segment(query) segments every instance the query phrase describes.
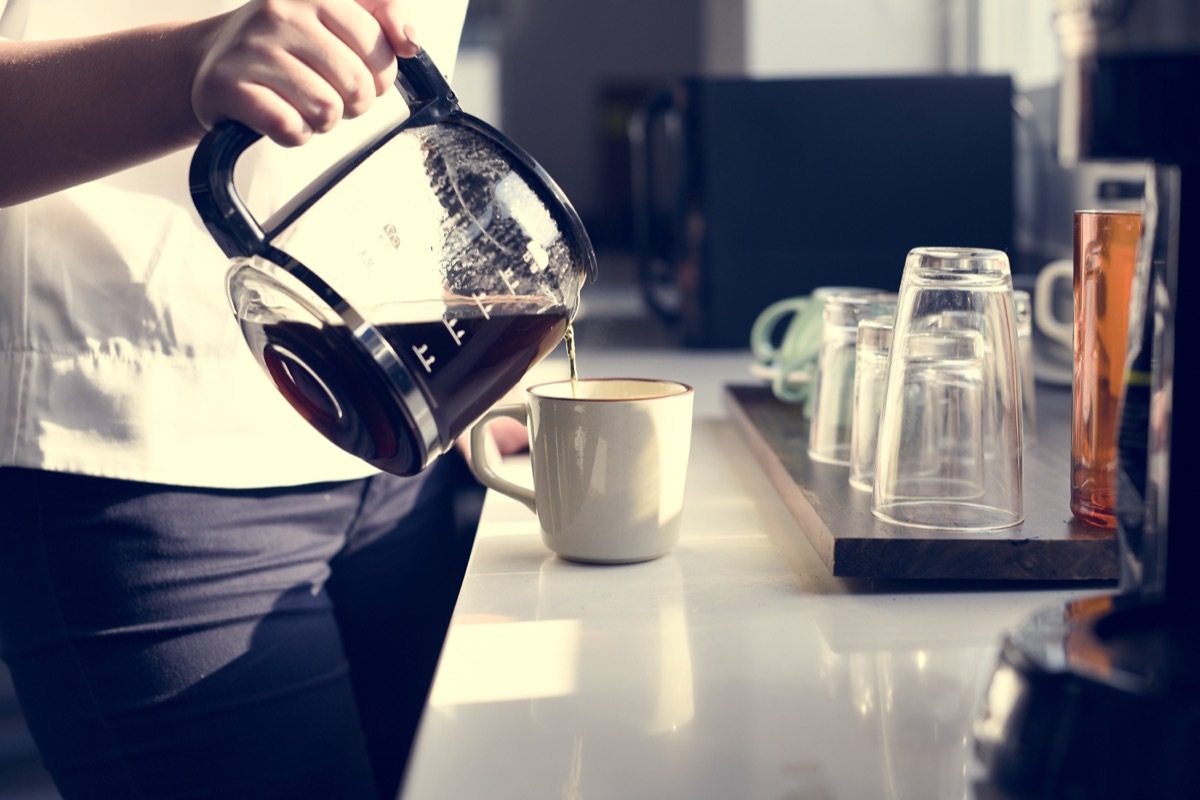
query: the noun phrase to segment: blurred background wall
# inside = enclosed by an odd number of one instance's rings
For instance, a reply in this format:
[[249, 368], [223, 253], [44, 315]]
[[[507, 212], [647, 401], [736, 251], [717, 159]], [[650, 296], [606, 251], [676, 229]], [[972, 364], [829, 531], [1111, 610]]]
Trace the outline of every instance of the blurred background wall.
[[1009, 73], [1022, 93], [1051, 88], [1057, 81], [1057, 54], [1052, 25], [1052, 0], [747, 0], [610, 0], [600, 3], [577, 0], [473, 0], [455, 85], [467, 109], [493, 123], [536, 156], [563, 187], [589, 225], [599, 245], [620, 245], [628, 240], [622, 197], [614, 197], [624, 134], [624, 115], [650, 91], [684, 75], [741, 75], [764, 78], [881, 74], [958, 73]]
[[1094, 206], [1108, 194], [1128, 193], [1141, 176], [1140, 166], [1090, 165], [1064, 171], [1055, 160], [1058, 55], [1053, 26], [1053, 0], [696, 0], [472, 0], [455, 83], [465, 108], [493, 123], [535, 156], [563, 188], [583, 218], [598, 249], [603, 279], [590, 294], [593, 306], [605, 302], [630, 314], [638, 311], [637, 269], [631, 216], [629, 146], [625, 125], [632, 111], [653, 92], [687, 76], [739, 76], [765, 79], [889, 75], [1010, 75], [1013, 81], [1013, 271], [1030, 274], [1047, 262], [1070, 254], [1070, 210]]

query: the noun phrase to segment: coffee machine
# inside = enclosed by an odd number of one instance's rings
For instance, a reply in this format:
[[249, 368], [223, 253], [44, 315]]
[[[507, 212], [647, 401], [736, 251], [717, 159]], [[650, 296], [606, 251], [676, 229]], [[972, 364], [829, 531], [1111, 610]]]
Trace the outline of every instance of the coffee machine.
[[1141, 160], [1149, 163], [1144, 237], [1131, 327], [1141, 335], [1132, 337], [1122, 420], [1117, 536], [1122, 566], [1117, 590], [1037, 613], [1006, 637], [975, 725], [975, 746], [984, 774], [976, 786], [979, 798], [1200, 798], [1200, 581], [1200, 526], [1190, 520], [1189, 459], [1195, 454], [1197, 414], [1190, 410], [1182, 388], [1197, 371], [1200, 348], [1193, 344], [1200, 313], [1200, 109], [1200, 4], [1192, 0], [1056, 0], [1055, 22], [1062, 55], [1059, 157], [1065, 164], [1090, 160]]

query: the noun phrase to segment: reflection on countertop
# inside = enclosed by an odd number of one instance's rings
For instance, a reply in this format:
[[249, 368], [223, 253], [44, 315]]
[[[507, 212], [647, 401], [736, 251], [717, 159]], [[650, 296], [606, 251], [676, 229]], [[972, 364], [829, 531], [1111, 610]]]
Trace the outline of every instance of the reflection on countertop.
[[[660, 561], [619, 567], [576, 566], [550, 557], [526, 508], [507, 498], [490, 496], [415, 754], [403, 800], [470, 796], [602, 798], [971, 798], [977, 767], [970, 750], [971, 721], [992, 669], [1002, 633], [1047, 604], [1097, 591], [1094, 587], [934, 581], [874, 581], [833, 578], [729, 421], [717, 415], [697, 417], [680, 545]], [[626, 367], [681, 370], [697, 365], [684, 356], [636, 358], [626, 350]], [[743, 361], [709, 355], [707, 385], [714, 386], [734, 371], [747, 375]], [[514, 477], [528, 463], [510, 459]]]

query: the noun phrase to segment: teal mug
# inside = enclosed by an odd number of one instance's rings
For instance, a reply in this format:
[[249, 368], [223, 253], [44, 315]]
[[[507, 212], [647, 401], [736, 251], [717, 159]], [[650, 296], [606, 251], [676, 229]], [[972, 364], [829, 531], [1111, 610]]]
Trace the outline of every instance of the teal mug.
[[830, 295], [848, 292], [879, 291], [859, 287], [825, 286], [814, 289], [811, 294], [780, 299], [770, 304], [760, 312], [751, 328], [750, 344], [753, 355], [771, 382], [772, 391], [779, 401], [790, 403], [803, 403], [807, 412], [810, 389], [820, 349], [823, 326], [823, 313], [825, 301]]

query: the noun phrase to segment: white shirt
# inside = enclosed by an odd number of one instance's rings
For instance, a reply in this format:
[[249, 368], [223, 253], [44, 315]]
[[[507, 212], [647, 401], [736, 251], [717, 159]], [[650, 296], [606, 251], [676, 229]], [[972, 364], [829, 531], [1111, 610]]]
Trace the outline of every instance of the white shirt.
[[[0, 211], [0, 464], [179, 485], [236, 488], [288, 485], [362, 477], [376, 470], [326, 441], [294, 412], [260, 369], [241, 336], [225, 292], [226, 259], [200, 221], [187, 190], [191, 149], [117, 174]], [[230, 0], [0, 0], [0, 39], [39, 40], [87, 35], [172, 19], [204, 18], [242, 5]], [[258, 144], [238, 164], [239, 187], [256, 216], [268, 214], [354, 142], [407, 113], [395, 91], [364, 117], [293, 150]], [[412, 0], [410, 19], [421, 43], [444, 72], [452, 71], [467, 0]]]

